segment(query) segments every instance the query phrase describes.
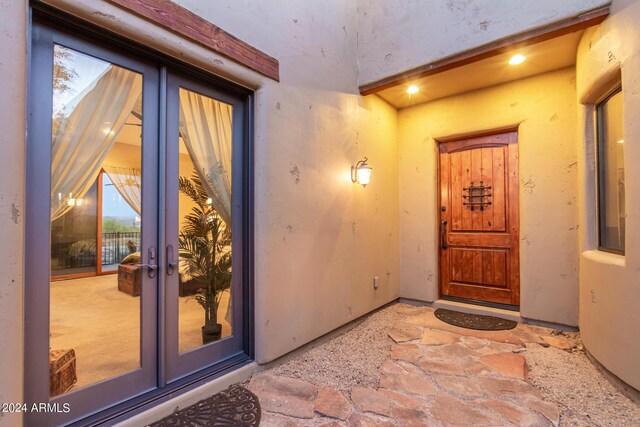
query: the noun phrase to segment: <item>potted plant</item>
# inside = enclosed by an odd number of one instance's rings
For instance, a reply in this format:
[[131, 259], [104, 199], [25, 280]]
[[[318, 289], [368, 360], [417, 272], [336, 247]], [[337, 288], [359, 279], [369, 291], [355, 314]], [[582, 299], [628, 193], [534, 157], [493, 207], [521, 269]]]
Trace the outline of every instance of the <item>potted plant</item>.
[[179, 190], [193, 201], [194, 205], [189, 214], [184, 217], [184, 224], [179, 233], [178, 241], [180, 258], [187, 271], [198, 284], [199, 288], [193, 297], [202, 307], [204, 311], [204, 324], [202, 328], [203, 345], [221, 338], [222, 325], [217, 322], [218, 307], [223, 293], [231, 287], [231, 233], [209, 202], [209, 197], [198, 174], [194, 171], [191, 178], [179, 177]]

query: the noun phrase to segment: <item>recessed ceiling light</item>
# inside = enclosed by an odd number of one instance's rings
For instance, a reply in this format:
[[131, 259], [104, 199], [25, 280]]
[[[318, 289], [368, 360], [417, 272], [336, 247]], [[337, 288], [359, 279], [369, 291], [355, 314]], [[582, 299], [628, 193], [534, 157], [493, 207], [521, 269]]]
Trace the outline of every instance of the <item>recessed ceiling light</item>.
[[411, 95], [414, 94], [418, 93], [420, 89], [419, 88], [419, 87], [415, 85], [412, 85], [407, 88], [407, 93]]
[[520, 54], [516, 54], [518, 55], [514, 55], [509, 61], [509, 64], [514, 65], [520, 64], [525, 61], [526, 58], [522, 55]]
[[617, 141], [617, 143], [622, 144], [625, 142], [623, 141], [625, 140], [621, 139]]

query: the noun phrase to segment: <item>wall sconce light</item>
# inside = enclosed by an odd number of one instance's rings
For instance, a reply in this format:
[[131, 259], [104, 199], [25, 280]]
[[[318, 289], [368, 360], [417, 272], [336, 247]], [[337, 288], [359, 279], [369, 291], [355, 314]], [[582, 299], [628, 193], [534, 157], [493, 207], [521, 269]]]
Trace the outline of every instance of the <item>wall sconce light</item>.
[[368, 158], [365, 157], [364, 159], [357, 162], [356, 165], [351, 167], [351, 178], [352, 182], [361, 184], [364, 188], [368, 183], [369, 185], [372, 169], [367, 163]]

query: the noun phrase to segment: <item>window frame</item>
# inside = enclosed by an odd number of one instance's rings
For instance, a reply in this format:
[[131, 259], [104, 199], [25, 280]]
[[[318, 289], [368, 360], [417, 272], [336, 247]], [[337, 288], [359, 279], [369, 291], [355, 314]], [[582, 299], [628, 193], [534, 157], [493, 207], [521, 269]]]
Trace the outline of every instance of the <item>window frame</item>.
[[622, 93], [622, 86], [619, 82], [608, 94], [595, 104], [595, 109], [596, 139], [595, 143], [596, 153], [595, 159], [596, 177], [596, 214], [597, 240], [598, 250], [601, 251], [623, 256], [625, 255], [625, 248], [620, 249], [602, 246], [604, 230], [603, 223], [604, 216], [601, 212], [605, 205], [605, 193], [604, 189], [605, 177], [605, 162], [603, 162], [603, 157], [605, 150], [604, 146], [606, 137], [604, 133], [605, 128], [604, 123], [604, 114], [602, 114], [602, 110], [605, 104], [615, 96]]

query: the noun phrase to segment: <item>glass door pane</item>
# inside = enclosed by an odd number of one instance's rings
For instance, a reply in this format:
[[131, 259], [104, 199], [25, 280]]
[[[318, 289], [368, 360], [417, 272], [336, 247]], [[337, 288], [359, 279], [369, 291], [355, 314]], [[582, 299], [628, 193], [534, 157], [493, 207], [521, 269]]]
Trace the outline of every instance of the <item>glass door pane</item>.
[[232, 307], [231, 303], [232, 263], [232, 231], [231, 222], [232, 106], [197, 93], [180, 88], [179, 153], [178, 243], [179, 257], [179, 352], [183, 353], [232, 335]]
[[166, 230], [169, 261], [176, 260], [175, 269], [169, 268], [167, 279], [167, 379], [170, 381], [221, 361], [242, 350], [242, 258], [236, 252], [242, 234], [234, 228], [237, 223], [242, 230], [241, 211], [232, 207], [238, 195], [231, 190], [242, 181], [237, 181], [242, 158], [242, 102], [235, 98], [204, 84], [170, 74], [168, 80], [167, 190], [166, 201], [168, 208]]
[[[54, 48], [51, 166], [51, 213], [50, 356], [50, 396], [54, 397], [140, 368], [141, 269], [139, 252], [134, 252], [123, 262], [120, 252], [114, 253], [118, 238], [110, 229], [139, 221], [142, 216], [141, 202], [142, 112], [143, 75], [56, 44]], [[104, 201], [104, 181], [110, 182], [127, 203], [116, 206]], [[139, 247], [140, 230], [146, 224], [138, 224], [137, 230], [129, 234], [132, 246]], [[104, 259], [109, 274], [97, 275], [97, 262], [101, 267]], [[106, 181], [102, 176], [103, 169], [107, 175]]]

